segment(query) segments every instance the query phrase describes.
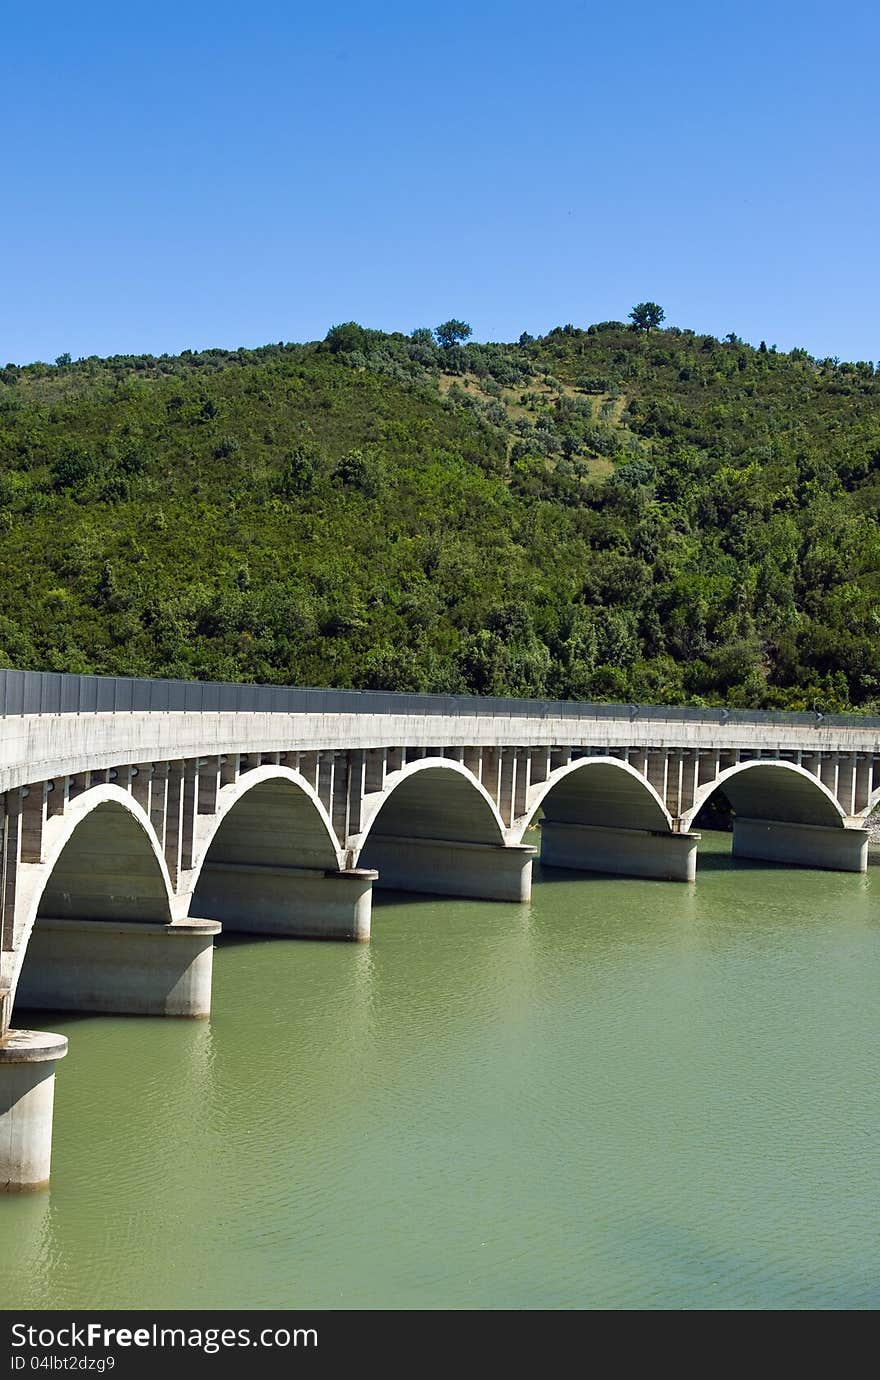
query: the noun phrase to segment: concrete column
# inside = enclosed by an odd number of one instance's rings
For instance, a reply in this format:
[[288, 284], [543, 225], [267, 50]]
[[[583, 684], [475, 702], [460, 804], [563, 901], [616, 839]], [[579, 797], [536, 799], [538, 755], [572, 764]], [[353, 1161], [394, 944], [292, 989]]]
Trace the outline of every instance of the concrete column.
[[171, 924], [39, 918], [32, 931], [16, 995], [16, 1009], [25, 1008], [128, 1014], [207, 1017], [210, 1012], [214, 937], [222, 928], [216, 920], [192, 919]]
[[318, 788], [319, 756], [318, 752], [305, 752], [300, 754], [300, 760], [299, 771], [310, 786], [317, 792]]
[[[6, 794], [0, 796], [0, 814], [2, 854], [0, 858], [0, 966], [5, 967], [2, 962], [3, 954], [14, 951], [14, 939], [13, 926], [14, 908], [7, 911], [6, 894], [6, 884], [8, 837], [8, 822], [6, 808]], [[0, 1036], [4, 1035], [9, 1017], [7, 1002], [8, 988], [0, 986]]]
[[365, 755], [365, 766], [364, 789], [366, 793], [374, 793], [381, 792], [385, 785], [386, 755], [384, 749], [368, 749]]
[[525, 814], [527, 806], [528, 795], [531, 783], [531, 754], [527, 748], [523, 750], [516, 750], [516, 774], [514, 808], [514, 817], [518, 818]]
[[698, 752], [698, 785], [703, 785], [715, 780], [720, 773], [721, 767], [721, 754], [717, 751], [702, 751]]
[[167, 798], [165, 816], [165, 827], [164, 850], [172, 885], [176, 887], [179, 881], [183, 835], [184, 761], [174, 761], [169, 764], [167, 780]]
[[695, 881], [698, 833], [678, 834], [557, 822], [544, 819], [541, 826], [541, 864], [546, 866], [618, 875], [690, 882]]
[[2, 908], [2, 951], [9, 952], [15, 949], [15, 911], [18, 875], [21, 857], [21, 791], [6, 792], [3, 831], [2, 890], [0, 901]]
[[648, 756], [648, 767], [647, 778], [649, 782], [655, 789], [661, 800], [665, 802], [667, 797], [667, 785], [668, 755], [665, 750], [652, 750]]
[[541, 747], [530, 751], [529, 755], [530, 759], [529, 776], [531, 785], [538, 784], [547, 780], [551, 770], [550, 761], [550, 748]]
[[154, 765], [151, 781], [150, 796], [150, 818], [160, 846], [164, 851], [165, 845], [168, 792], [168, 781], [170, 764], [166, 762], [161, 762]]
[[327, 813], [332, 817], [334, 789], [335, 754], [331, 752], [318, 753], [318, 774], [317, 793]]
[[331, 816], [333, 827], [339, 840], [343, 844], [350, 831], [348, 825], [349, 809], [350, 769], [351, 765], [350, 754], [341, 751], [335, 755], [333, 767], [333, 791]]
[[838, 761], [837, 792], [837, 798], [845, 814], [850, 815], [855, 814], [856, 760], [856, 754], [840, 754]]
[[482, 762], [482, 749], [479, 747], [465, 747], [463, 754], [463, 764], [472, 774], [477, 780], [481, 780]]
[[749, 819], [738, 816], [734, 820], [732, 851], [734, 856], [819, 869], [860, 872], [867, 871], [868, 830], [858, 828], [796, 824], [786, 822]]
[[22, 808], [21, 861], [38, 863], [43, 860], [43, 837], [47, 814], [48, 781], [41, 781], [29, 785], [23, 793]]
[[68, 799], [73, 800], [85, 792], [91, 786], [91, 774], [88, 770], [74, 774], [69, 778], [68, 791]]
[[50, 787], [47, 797], [47, 818], [63, 815], [68, 802], [69, 780], [67, 776], [62, 775], [55, 778], [53, 782], [49, 783]]
[[194, 866], [195, 856], [195, 834], [199, 787], [199, 769], [197, 760], [189, 760], [184, 763], [183, 789], [181, 819], [181, 856], [180, 865], [182, 870], [190, 870]]
[[363, 856], [365, 862], [379, 871], [378, 887], [424, 894], [451, 895], [470, 898], [524, 902], [530, 900], [532, 861], [537, 850], [530, 846], [500, 846], [374, 834], [370, 836]]
[[133, 798], [149, 816], [150, 810], [150, 792], [152, 773], [152, 763], [139, 763], [133, 770], [131, 781], [131, 790]]
[[110, 781], [119, 788], [130, 793], [131, 791], [135, 768], [130, 764], [124, 764], [119, 767], [112, 770], [110, 774]]
[[486, 747], [482, 751], [481, 783], [497, 805], [500, 797], [502, 750], [497, 747]]
[[509, 827], [513, 824], [515, 813], [515, 799], [517, 768], [516, 750], [512, 748], [504, 748], [501, 753], [498, 804], [499, 812], [505, 824]]
[[235, 783], [238, 779], [240, 767], [240, 754], [236, 753], [230, 753], [220, 759], [220, 783], [221, 787]]
[[54, 1079], [56, 1063], [67, 1054], [68, 1042], [65, 1036], [21, 1030], [10, 1030], [0, 1041], [0, 1192], [29, 1191], [45, 1187], [49, 1182], [54, 1095]]
[[625, 758], [632, 767], [647, 780], [648, 774], [648, 755], [646, 750], [642, 748], [633, 748], [628, 751]]
[[699, 754], [695, 751], [686, 751], [682, 753], [681, 792], [678, 813], [682, 813], [691, 808], [696, 796]]
[[221, 781], [221, 759], [217, 757], [211, 757], [206, 760], [199, 760], [198, 769], [197, 813], [202, 816], [212, 816], [216, 814], [218, 806], [218, 798]]
[[679, 749], [667, 752], [665, 799], [666, 806], [670, 814], [675, 817], [681, 813], [682, 776], [683, 772], [683, 754]]
[[345, 836], [357, 834], [361, 831], [363, 802], [366, 786], [366, 753], [362, 750], [354, 750], [349, 755], [348, 784], [348, 815]]
[[224, 931], [304, 938], [368, 941], [370, 935], [372, 886], [378, 874], [368, 869], [351, 869], [340, 872], [245, 863], [209, 863], [203, 871], [198, 888], [198, 907], [222, 922]]

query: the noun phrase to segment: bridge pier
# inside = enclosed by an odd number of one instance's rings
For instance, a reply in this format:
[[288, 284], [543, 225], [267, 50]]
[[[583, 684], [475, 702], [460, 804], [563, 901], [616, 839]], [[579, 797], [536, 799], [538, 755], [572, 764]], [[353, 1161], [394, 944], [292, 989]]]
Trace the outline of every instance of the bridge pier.
[[16, 995], [16, 1007], [123, 1014], [206, 1017], [210, 1014], [214, 937], [222, 927], [214, 920], [185, 920], [168, 924], [144, 922], [39, 918], [32, 931]]
[[370, 835], [364, 850], [364, 859], [379, 872], [378, 887], [424, 894], [451, 895], [465, 898], [525, 902], [530, 899], [532, 862], [537, 850], [529, 845], [507, 846], [377, 834]]
[[867, 829], [848, 827], [834, 827], [763, 820], [736, 816], [734, 820], [732, 856], [819, 869], [859, 872], [866, 872], [869, 833]]
[[0, 1041], [0, 1191], [12, 1192], [35, 1190], [46, 1186], [49, 1182], [54, 1095], [54, 1076], [57, 1061], [67, 1054], [68, 1041], [63, 1035], [11, 1029]]
[[199, 908], [221, 921], [225, 931], [304, 938], [366, 941], [370, 939], [372, 887], [377, 875], [373, 870], [360, 868], [337, 871], [243, 863], [209, 863], [203, 870], [196, 889], [195, 902]]
[[701, 835], [694, 833], [674, 833], [578, 824], [544, 818], [541, 825], [541, 862], [543, 866], [656, 879], [694, 882], [696, 875], [697, 844]]

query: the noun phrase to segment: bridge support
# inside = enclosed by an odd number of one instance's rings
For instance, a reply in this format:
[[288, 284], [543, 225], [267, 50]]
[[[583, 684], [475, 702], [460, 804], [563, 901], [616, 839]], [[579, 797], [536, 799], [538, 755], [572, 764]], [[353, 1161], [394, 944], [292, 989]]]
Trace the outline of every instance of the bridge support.
[[17, 1007], [124, 1014], [206, 1017], [210, 1014], [214, 937], [222, 927], [214, 920], [186, 920], [170, 924], [39, 918], [32, 932], [16, 995]]
[[14, 1192], [40, 1189], [49, 1182], [54, 1095], [54, 1076], [57, 1061], [67, 1054], [68, 1040], [62, 1035], [10, 1029], [0, 1042], [0, 1191]]
[[737, 817], [734, 821], [732, 852], [734, 856], [819, 869], [860, 872], [866, 872], [869, 833], [866, 829], [847, 827], [832, 827]]
[[675, 834], [632, 829], [603, 827], [550, 820], [545, 818], [541, 825], [541, 863], [545, 866], [618, 875], [690, 882], [695, 881], [698, 833]]
[[372, 834], [364, 850], [365, 858], [379, 873], [378, 887], [425, 894], [452, 895], [466, 898], [526, 902], [530, 899], [532, 862], [537, 850], [529, 845], [505, 846]]
[[377, 875], [375, 871], [357, 868], [337, 872], [243, 863], [208, 863], [202, 873], [195, 894], [198, 908], [220, 920], [225, 931], [304, 938], [366, 941], [370, 939], [372, 887]]

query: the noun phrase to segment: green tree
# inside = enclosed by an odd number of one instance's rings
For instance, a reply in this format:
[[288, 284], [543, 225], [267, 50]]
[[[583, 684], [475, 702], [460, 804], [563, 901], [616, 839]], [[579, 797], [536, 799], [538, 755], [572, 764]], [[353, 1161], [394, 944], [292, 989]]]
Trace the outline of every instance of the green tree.
[[472, 329], [469, 324], [457, 319], [450, 319], [437, 327], [435, 331], [437, 342], [442, 348], [450, 348], [455, 345], [460, 344], [472, 336]]
[[53, 487], [58, 490], [70, 489], [81, 492], [89, 482], [97, 477], [101, 470], [100, 462], [94, 452], [86, 451], [74, 444], [65, 446], [53, 465]]
[[659, 327], [665, 317], [665, 311], [656, 303], [648, 301], [637, 304], [629, 314], [634, 329], [649, 333], [653, 329]]
[[368, 332], [356, 322], [352, 321], [330, 327], [327, 333], [324, 344], [331, 353], [351, 353], [357, 351], [365, 351], [368, 347]]
[[283, 497], [288, 499], [309, 493], [314, 485], [317, 468], [317, 454], [314, 447], [307, 444], [302, 444], [295, 447], [287, 459], [277, 483], [277, 492]]
[[379, 494], [384, 477], [382, 466], [373, 455], [356, 448], [342, 458], [332, 472], [332, 481], [342, 487], [356, 490], [369, 498], [374, 498]]

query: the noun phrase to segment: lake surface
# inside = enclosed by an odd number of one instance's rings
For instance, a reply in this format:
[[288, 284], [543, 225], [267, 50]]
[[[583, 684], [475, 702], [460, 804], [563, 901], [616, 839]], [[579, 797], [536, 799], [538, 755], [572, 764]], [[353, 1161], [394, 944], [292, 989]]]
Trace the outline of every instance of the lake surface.
[[47, 1193], [0, 1200], [0, 1300], [4, 1308], [338, 1308], [869, 1309], [880, 1305], [880, 1078], [880, 869], [860, 877], [731, 863], [727, 836], [707, 835], [696, 886], [555, 873], [537, 879], [530, 907], [409, 897], [376, 900], [371, 946], [229, 939], [217, 946], [212, 1021], [34, 1015], [27, 1023], [68, 1034], [71, 1048], [57, 1075], [52, 1187]]

